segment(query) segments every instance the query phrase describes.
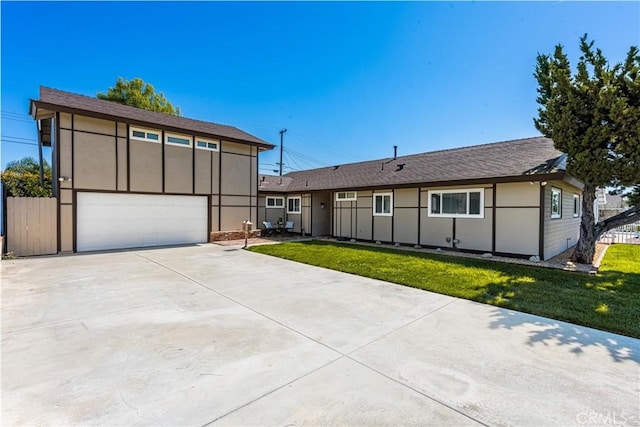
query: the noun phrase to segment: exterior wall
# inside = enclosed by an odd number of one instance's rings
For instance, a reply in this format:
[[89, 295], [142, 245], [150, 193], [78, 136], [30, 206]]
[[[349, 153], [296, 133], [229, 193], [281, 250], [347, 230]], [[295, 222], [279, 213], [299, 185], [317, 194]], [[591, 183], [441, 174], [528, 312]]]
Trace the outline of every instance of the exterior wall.
[[[544, 188], [544, 255], [545, 259], [550, 258], [577, 244], [579, 233], [582, 197], [581, 190], [563, 181], [550, 181]], [[562, 199], [561, 218], [551, 219], [551, 188], [557, 188], [562, 190]], [[580, 207], [578, 217], [573, 217], [573, 194], [580, 195]]]
[[219, 141], [219, 151], [204, 150], [195, 147], [194, 134], [183, 134], [192, 140], [191, 147], [164, 144], [165, 131], [160, 128], [148, 128], [159, 133], [160, 141], [156, 142], [135, 140], [129, 136], [130, 126], [123, 121], [118, 122], [62, 112], [56, 114], [53, 149], [55, 177], [71, 178], [55, 184], [59, 195], [58, 222], [59, 233], [58, 250], [64, 252], [73, 251], [75, 247], [75, 198], [77, 191], [106, 191], [110, 192], [191, 195], [208, 195], [210, 200], [209, 230], [213, 232], [220, 231], [240, 230], [243, 219], [250, 219], [255, 224], [258, 220], [257, 180], [258, 176], [258, 147], [226, 141]]
[[501, 183], [496, 185], [496, 210], [495, 251], [498, 252], [525, 255], [539, 255], [540, 207], [540, 183], [520, 182], [518, 183]]
[[323, 236], [331, 234], [331, 214], [332, 208], [331, 193], [315, 193], [311, 195], [309, 202], [310, 202], [310, 208], [311, 211], [310, 216], [311, 225], [310, 232], [311, 236]]

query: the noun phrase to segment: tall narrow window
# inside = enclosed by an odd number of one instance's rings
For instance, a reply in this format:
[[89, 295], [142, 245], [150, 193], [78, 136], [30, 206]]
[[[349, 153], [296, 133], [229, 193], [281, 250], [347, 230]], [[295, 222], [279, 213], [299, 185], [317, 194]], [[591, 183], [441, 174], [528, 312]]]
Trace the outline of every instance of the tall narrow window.
[[562, 194], [561, 189], [551, 188], [551, 218], [554, 219], [561, 218], [562, 214], [561, 210], [562, 202]]
[[575, 218], [580, 216], [580, 196], [576, 194], [574, 194], [573, 197], [573, 217]]
[[297, 214], [301, 213], [301, 197], [288, 197], [287, 200], [287, 213]]
[[373, 216], [392, 216], [393, 202], [392, 193], [375, 193], [374, 196], [374, 207]]

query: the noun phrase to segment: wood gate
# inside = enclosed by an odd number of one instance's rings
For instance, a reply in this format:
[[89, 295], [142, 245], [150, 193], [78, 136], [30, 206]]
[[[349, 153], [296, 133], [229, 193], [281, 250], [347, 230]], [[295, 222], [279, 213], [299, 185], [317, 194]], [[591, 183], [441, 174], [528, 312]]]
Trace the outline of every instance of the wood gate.
[[56, 198], [16, 197], [6, 197], [6, 227], [5, 231], [7, 242], [7, 252], [12, 252], [17, 256], [27, 256], [53, 254], [57, 254], [57, 207]]

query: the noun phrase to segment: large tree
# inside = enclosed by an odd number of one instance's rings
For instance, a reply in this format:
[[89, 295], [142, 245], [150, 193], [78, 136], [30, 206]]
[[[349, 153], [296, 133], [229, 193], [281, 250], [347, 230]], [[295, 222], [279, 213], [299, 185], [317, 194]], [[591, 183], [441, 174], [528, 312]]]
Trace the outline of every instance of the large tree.
[[[583, 263], [592, 263], [596, 242], [603, 233], [615, 227], [640, 220], [640, 206], [637, 193], [640, 181], [640, 57], [637, 46], [630, 47], [624, 62], [610, 66], [600, 49], [594, 49], [594, 41], [588, 42], [585, 34], [580, 40], [581, 55], [574, 75], [561, 45], [556, 46], [554, 55], [538, 54], [535, 75], [539, 85], [537, 101], [540, 105], [538, 118], [534, 119], [536, 128], [547, 137], [552, 138], [557, 149], [568, 154], [567, 169], [569, 173], [584, 182], [580, 236], [574, 252], [574, 260]], [[594, 218], [594, 204], [597, 187], [635, 187], [629, 200], [633, 202], [629, 210], [597, 223]]]
[[135, 78], [131, 80], [127, 80], [119, 76], [115, 85], [108, 89], [106, 93], [100, 92], [96, 94], [98, 98], [115, 102], [147, 110], [159, 112], [177, 116], [181, 115], [179, 107], [174, 107], [165, 97], [162, 93], [157, 93], [152, 85], [144, 81], [140, 78]]
[[20, 197], [52, 197], [52, 179], [51, 168], [45, 160], [43, 164], [44, 174], [43, 186], [40, 185], [40, 167], [38, 162], [31, 157], [26, 157], [22, 159], [8, 162], [6, 168], [1, 174], [1, 179], [7, 191], [7, 196]]

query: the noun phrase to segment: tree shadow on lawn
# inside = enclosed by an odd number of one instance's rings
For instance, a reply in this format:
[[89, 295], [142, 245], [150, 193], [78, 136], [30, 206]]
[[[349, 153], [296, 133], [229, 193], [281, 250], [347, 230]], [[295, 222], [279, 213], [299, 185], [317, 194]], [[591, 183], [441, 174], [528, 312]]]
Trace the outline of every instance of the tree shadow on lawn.
[[579, 357], [588, 347], [605, 348], [612, 359], [616, 362], [633, 361], [640, 365], [640, 340], [633, 338], [569, 323], [565, 322], [501, 308], [494, 308], [490, 325], [491, 329], [514, 329], [521, 327], [531, 329], [528, 333], [528, 345], [533, 346], [540, 344], [547, 346], [568, 346], [570, 352]]

